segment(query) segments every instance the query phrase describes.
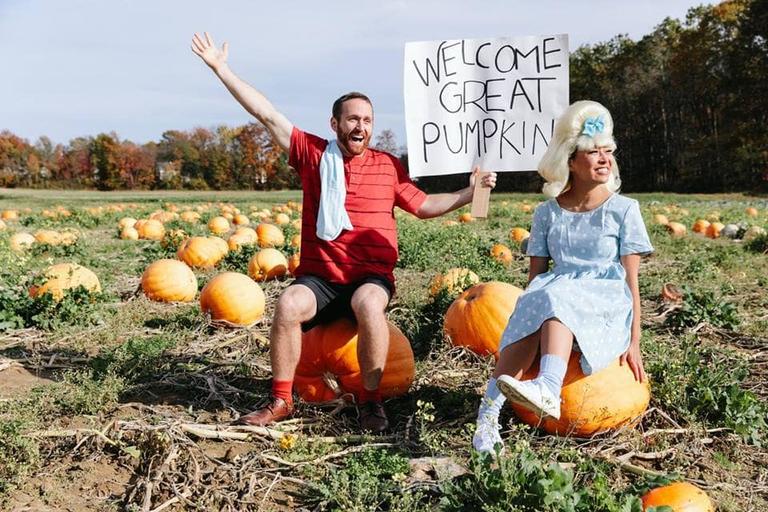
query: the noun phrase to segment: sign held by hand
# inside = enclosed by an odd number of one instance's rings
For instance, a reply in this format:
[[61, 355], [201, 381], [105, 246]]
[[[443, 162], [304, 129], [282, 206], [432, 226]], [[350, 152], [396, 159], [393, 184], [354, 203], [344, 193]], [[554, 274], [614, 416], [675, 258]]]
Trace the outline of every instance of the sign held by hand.
[[569, 56], [567, 35], [552, 35], [488, 39], [470, 39], [407, 43], [405, 47], [404, 74], [404, 89], [409, 169], [411, 177], [442, 175], [465, 172], [477, 165], [486, 170], [503, 171], [535, 170], [552, 136], [555, 120], [569, 104]]

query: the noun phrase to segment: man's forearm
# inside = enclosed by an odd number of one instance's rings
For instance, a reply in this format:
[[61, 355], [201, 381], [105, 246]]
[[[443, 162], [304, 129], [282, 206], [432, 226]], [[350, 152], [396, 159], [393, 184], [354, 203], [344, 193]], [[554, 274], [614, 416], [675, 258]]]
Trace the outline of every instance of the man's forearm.
[[418, 217], [423, 219], [436, 217], [457, 209], [471, 202], [473, 194], [472, 187], [467, 187], [456, 192], [448, 193], [432, 194], [428, 195], [424, 203], [418, 213]]
[[270, 132], [275, 140], [286, 151], [290, 143], [290, 133], [292, 129], [292, 125], [272, 104], [263, 94], [237, 76], [227, 65], [223, 64], [214, 71], [229, 91], [242, 106], [262, 123]]

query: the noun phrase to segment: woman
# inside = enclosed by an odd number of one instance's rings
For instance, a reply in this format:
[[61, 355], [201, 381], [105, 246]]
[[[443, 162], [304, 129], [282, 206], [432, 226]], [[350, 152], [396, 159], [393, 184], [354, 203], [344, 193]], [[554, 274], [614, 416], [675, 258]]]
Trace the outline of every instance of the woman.
[[[492, 452], [496, 444], [501, 442], [498, 419], [502, 404], [508, 399], [544, 416], [559, 418], [561, 389], [572, 348], [581, 352], [581, 368], [587, 375], [600, 370], [620, 356], [622, 364], [628, 364], [639, 382], [645, 379], [640, 347], [640, 301], [638, 287], [638, 271], [640, 256], [653, 251], [641, 216], [638, 201], [618, 195], [620, 180], [614, 154], [613, 123], [610, 113], [600, 103], [581, 100], [569, 106], [557, 122], [552, 140], [537, 169], [546, 182], [542, 191], [552, 198], [535, 209], [527, 251], [530, 258], [529, 285], [520, 297], [501, 339], [499, 360], [480, 406], [473, 446], [477, 451]], [[529, 381], [519, 380], [541, 354], [539, 376]], [[549, 271], [550, 259], [555, 263]]]

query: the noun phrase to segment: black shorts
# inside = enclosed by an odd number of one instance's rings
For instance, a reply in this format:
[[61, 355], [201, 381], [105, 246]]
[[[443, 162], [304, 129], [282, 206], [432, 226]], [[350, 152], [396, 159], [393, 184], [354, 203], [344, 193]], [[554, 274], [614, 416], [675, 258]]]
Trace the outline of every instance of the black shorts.
[[339, 318], [344, 317], [355, 319], [351, 306], [351, 299], [355, 291], [364, 284], [369, 283], [375, 284], [381, 287], [387, 292], [389, 301], [392, 295], [392, 284], [385, 278], [378, 276], [370, 276], [356, 282], [348, 284], [338, 284], [329, 282], [317, 276], [307, 275], [297, 277], [290, 286], [299, 284], [306, 286], [312, 291], [316, 299], [317, 307], [316, 315], [306, 322], [302, 323], [302, 331], [306, 332], [318, 325], [329, 323]]

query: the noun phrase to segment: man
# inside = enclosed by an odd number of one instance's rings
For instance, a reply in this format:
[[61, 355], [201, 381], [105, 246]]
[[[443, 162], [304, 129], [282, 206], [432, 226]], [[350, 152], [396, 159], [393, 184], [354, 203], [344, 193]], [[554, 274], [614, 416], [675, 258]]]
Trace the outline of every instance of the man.
[[[427, 195], [412, 183], [399, 161], [391, 155], [368, 148], [373, 131], [373, 110], [370, 100], [362, 93], [348, 93], [334, 103], [330, 123], [337, 140], [330, 142], [298, 129], [260, 93], [236, 76], [226, 64], [228, 45], [217, 48], [207, 32], [204, 37], [194, 34], [191, 49], [211, 68], [241, 105], [266, 127], [277, 144], [289, 154], [289, 163], [301, 176], [303, 195], [301, 258], [295, 280], [278, 299], [270, 334], [270, 354], [273, 377], [271, 397], [265, 406], [239, 418], [238, 424], [264, 425], [287, 418], [293, 412], [292, 385], [301, 350], [301, 332], [344, 315], [354, 316], [358, 326], [358, 354], [364, 389], [361, 398], [360, 423], [363, 430], [380, 433], [389, 427], [379, 388], [389, 343], [385, 311], [394, 290], [393, 270], [397, 259], [397, 236], [393, 208], [397, 206], [421, 218], [437, 217], [471, 202], [477, 168], [472, 174], [469, 187], [453, 193]], [[337, 171], [345, 186], [337, 190], [328, 179], [334, 168], [334, 153]], [[495, 187], [496, 173], [489, 173], [482, 178], [483, 186]]]

